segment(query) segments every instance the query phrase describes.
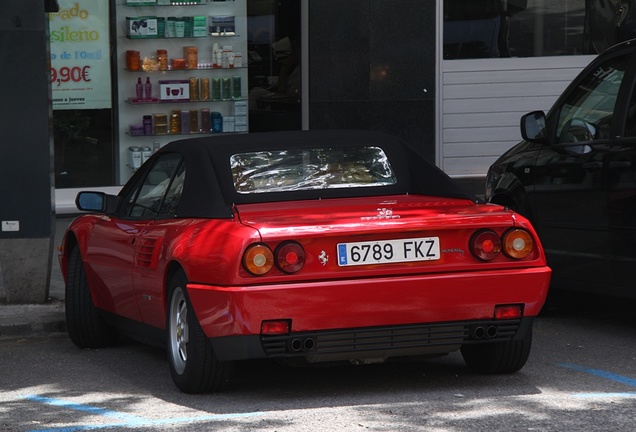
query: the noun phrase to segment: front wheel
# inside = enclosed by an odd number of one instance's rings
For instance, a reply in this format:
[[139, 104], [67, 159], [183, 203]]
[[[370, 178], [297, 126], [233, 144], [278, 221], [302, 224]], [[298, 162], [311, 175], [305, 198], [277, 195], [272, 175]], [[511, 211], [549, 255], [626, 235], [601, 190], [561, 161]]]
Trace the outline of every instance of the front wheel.
[[75, 245], [70, 252], [68, 260], [68, 271], [65, 289], [65, 314], [67, 331], [72, 342], [80, 348], [101, 348], [109, 346], [115, 343], [117, 339], [117, 332], [107, 324], [94, 305], [79, 247]]
[[171, 374], [175, 385], [182, 391], [186, 393], [204, 393], [222, 390], [227, 384], [231, 373], [232, 364], [228, 362], [222, 362], [217, 359], [212, 348], [195, 315], [186, 290], [187, 279], [184, 273], [180, 271], [172, 279], [169, 285], [167, 309], [167, 336], [168, 358]]
[[470, 369], [478, 373], [487, 374], [499, 374], [512, 373], [518, 371], [525, 365], [530, 353], [532, 342], [532, 333], [530, 332], [524, 339], [505, 342], [486, 343], [471, 345], [462, 345], [461, 352], [465, 362]]

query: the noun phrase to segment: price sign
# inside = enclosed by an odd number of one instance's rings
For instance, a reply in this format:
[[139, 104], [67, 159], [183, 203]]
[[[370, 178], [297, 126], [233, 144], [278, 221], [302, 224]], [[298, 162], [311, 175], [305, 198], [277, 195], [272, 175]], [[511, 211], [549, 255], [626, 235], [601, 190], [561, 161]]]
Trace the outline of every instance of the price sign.
[[90, 65], [85, 66], [75, 66], [71, 67], [63, 66], [58, 69], [53, 67], [51, 69], [51, 83], [60, 86], [61, 83], [74, 82], [72, 83], [87, 82], [91, 82], [90, 73]]
[[50, 74], [52, 105], [54, 110], [83, 110], [112, 108], [111, 94], [111, 65], [112, 57], [105, 54], [110, 52], [110, 0], [57, 0], [59, 12], [49, 14], [50, 52]]

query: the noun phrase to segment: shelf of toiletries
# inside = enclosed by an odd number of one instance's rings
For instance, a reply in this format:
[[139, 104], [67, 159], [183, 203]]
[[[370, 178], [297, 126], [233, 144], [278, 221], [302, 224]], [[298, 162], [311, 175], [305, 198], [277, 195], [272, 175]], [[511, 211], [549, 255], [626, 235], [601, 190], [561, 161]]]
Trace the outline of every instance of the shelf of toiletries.
[[[245, 0], [117, 0], [115, 11], [118, 24], [117, 41], [117, 54], [119, 62], [119, 107], [120, 167], [123, 182], [139, 165], [142, 152], [147, 157], [155, 148], [177, 139], [248, 132], [248, 82], [247, 5]], [[135, 164], [127, 158], [134, 154]]]
[[157, 83], [153, 83], [148, 75], [144, 80], [139, 76], [135, 85], [133, 95], [126, 99], [127, 104], [144, 104], [181, 103], [239, 101], [246, 100], [243, 94], [242, 79], [240, 75], [213, 78], [201, 77], [192, 77], [185, 79], [158, 80]]
[[143, 99], [129, 98], [125, 102], [131, 105], [160, 105], [170, 103], [186, 103], [190, 104], [195, 103], [211, 103], [209, 102], [218, 103], [229, 102], [244, 101], [248, 100], [245, 98], [219, 99], [192, 100], [174, 101], [160, 101], [156, 98], [147, 99]]
[[220, 112], [208, 108], [181, 110], [173, 110], [167, 113], [157, 113], [142, 115], [142, 123], [130, 124], [127, 134], [133, 137], [156, 136], [174, 136], [244, 132], [248, 132], [247, 109], [247, 101], [238, 101], [233, 104], [231, 115], [224, 115]]
[[188, 1], [180, 2], [142, 1], [137, 2], [135, 1], [128, 1], [123, 5], [125, 6], [134, 8], [139, 7], [170, 7], [193, 6], [202, 6], [210, 4], [203, 1]]
[[185, 0], [181, 1], [177, 0], [125, 0], [124, 5], [130, 7], [157, 6], [161, 7], [166, 6], [196, 6], [207, 5], [217, 3], [235, 2], [232, 0]]
[[228, 68], [219, 68], [210, 66], [207, 64], [200, 63], [197, 68], [181, 68], [173, 69], [170, 67], [164, 70], [155, 69], [135, 70], [123, 69], [128, 72], [137, 73], [142, 72], [151, 74], [169, 72], [182, 72], [205, 71], [232, 72], [232, 70], [247, 69], [247, 66]]
[[174, 51], [171, 52], [172, 56], [169, 56], [168, 50], [163, 48], [158, 48], [148, 53], [146, 52], [142, 54], [140, 51], [131, 49], [126, 51], [126, 65], [125, 70], [132, 72], [153, 72], [195, 70], [229, 70], [246, 68], [247, 66], [243, 61], [243, 57], [241, 52], [235, 52], [233, 45], [222, 45], [214, 43], [211, 50], [211, 54], [212, 58], [208, 59], [199, 56], [199, 48], [196, 46], [182, 46], [182, 55], [174, 56]]
[[236, 31], [236, 23], [235, 16], [229, 15], [213, 15], [207, 16], [203, 15], [187, 16], [147, 16], [126, 16], [125, 35], [127, 39], [143, 39], [204, 38], [208, 36], [217, 37], [241, 37]]

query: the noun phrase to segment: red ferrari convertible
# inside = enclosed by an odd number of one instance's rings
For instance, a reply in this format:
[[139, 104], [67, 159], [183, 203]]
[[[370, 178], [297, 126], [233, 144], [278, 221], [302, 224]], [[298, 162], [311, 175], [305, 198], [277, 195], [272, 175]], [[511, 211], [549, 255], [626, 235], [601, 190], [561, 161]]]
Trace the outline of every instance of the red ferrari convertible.
[[339, 361], [369, 363], [404, 357], [443, 355], [460, 349], [467, 366], [480, 373], [511, 373], [523, 367], [530, 353], [533, 321], [545, 302], [551, 273], [535, 230], [525, 218], [501, 206], [484, 203], [459, 189], [448, 177], [394, 137], [373, 131], [297, 131], [205, 137], [176, 141], [161, 148], [134, 175], [116, 197], [98, 192], [79, 192], [76, 203], [79, 210], [91, 212], [74, 219], [66, 232], [58, 255], [66, 284], [66, 317], [69, 336], [78, 347], [105, 347], [122, 335], [167, 347], [170, 372], [178, 389], [190, 393], [221, 390], [230, 380], [233, 362], [245, 359], [270, 359], [308, 363]]

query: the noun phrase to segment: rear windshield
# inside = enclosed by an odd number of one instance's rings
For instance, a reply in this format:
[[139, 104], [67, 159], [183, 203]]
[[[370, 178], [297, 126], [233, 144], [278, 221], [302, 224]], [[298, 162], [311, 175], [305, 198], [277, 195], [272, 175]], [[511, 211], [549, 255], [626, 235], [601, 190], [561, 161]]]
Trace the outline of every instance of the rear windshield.
[[263, 151], [232, 154], [230, 160], [235, 190], [241, 194], [248, 194], [338, 188], [367, 187], [378, 187], [394, 185], [397, 180], [387, 157], [382, 149], [378, 147], [326, 148], [321, 148]]

